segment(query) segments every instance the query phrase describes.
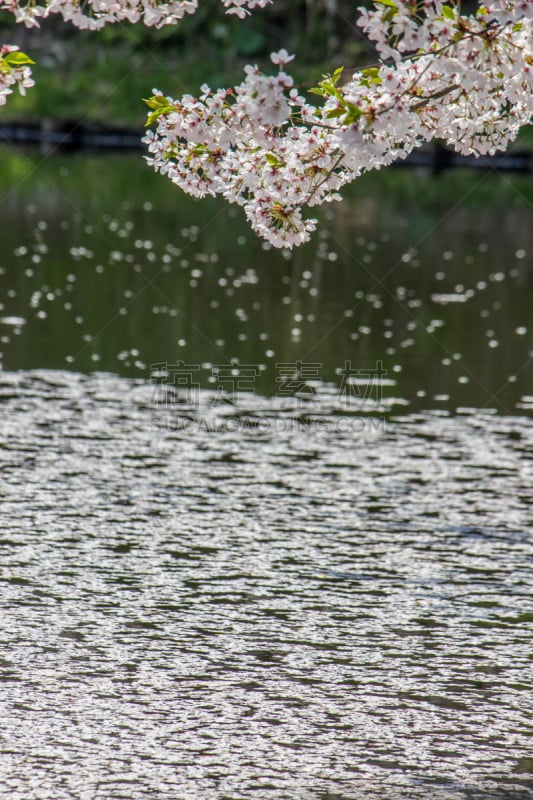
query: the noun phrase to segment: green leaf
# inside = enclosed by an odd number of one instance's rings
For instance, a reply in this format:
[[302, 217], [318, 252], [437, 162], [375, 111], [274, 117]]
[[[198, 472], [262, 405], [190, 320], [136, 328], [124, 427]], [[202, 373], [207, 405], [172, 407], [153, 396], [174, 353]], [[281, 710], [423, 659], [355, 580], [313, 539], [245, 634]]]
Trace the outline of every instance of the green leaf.
[[174, 107], [170, 103], [168, 98], [162, 95], [155, 95], [147, 99], [143, 99], [143, 101], [152, 111], [152, 113], [148, 115], [145, 127], [147, 127], [154, 123], [161, 115], [168, 113], [174, 110]]
[[371, 84], [380, 85], [382, 84], [382, 80], [379, 74], [379, 68], [370, 68], [362, 69], [361, 74], [365, 77], [360, 80], [360, 84], [369, 88]]
[[346, 117], [343, 123], [348, 125], [354, 122], [361, 116], [363, 112], [359, 107], [352, 103], [348, 102], [346, 105]]
[[454, 11], [451, 6], [447, 5], [443, 5], [442, 10], [442, 15], [446, 17], [451, 20], [455, 20], [455, 15]]
[[283, 163], [275, 154], [271, 153], [267, 153], [265, 157], [268, 164], [272, 167], [277, 168], [283, 165]]
[[398, 11], [396, 7], [389, 7], [383, 14], [382, 20], [386, 22], [390, 23], [398, 13]]
[[329, 96], [336, 96], [338, 93], [338, 91], [333, 83], [330, 80], [322, 82], [321, 86], [325, 94]]
[[330, 119], [335, 118], [342, 116], [346, 114], [346, 108], [337, 107], [336, 108], [330, 109], [327, 111], [325, 115], [326, 119]]
[[346, 107], [347, 109], [352, 115], [361, 116], [362, 112], [362, 111], [359, 107], [354, 104], [350, 102], [346, 102]]
[[147, 127], [154, 123], [158, 118], [170, 109], [170, 108], [160, 108], [153, 111], [149, 114], [145, 123], [145, 127]]
[[11, 51], [13, 52], [8, 52], [4, 55], [2, 60], [11, 67], [18, 67], [26, 65], [32, 65], [36, 63], [28, 56], [24, 53], [20, 51]]
[[378, 3], [378, 4], [386, 6], [395, 10], [396, 12], [398, 9], [396, 3], [391, 0], [374, 0], [374, 2]]
[[308, 90], [312, 93], [317, 94], [323, 97], [328, 96], [334, 96], [342, 103], [342, 96], [337, 86], [343, 71], [344, 67], [339, 67], [334, 71], [333, 75], [326, 74], [316, 87], [314, 87]]
[[169, 107], [169, 103], [167, 98], [161, 95], [154, 95], [147, 99], [143, 99], [143, 102], [150, 108], [155, 110], [156, 109], [164, 107]]
[[157, 98], [153, 97], [145, 100], [143, 97], [142, 102], [143, 102], [151, 109], [155, 110], [155, 109], [159, 108], [159, 103], [157, 102]]
[[151, 113], [147, 118], [146, 122], [145, 123], [145, 127], [148, 127], [155, 122], [160, 115], [160, 111], [156, 110]]

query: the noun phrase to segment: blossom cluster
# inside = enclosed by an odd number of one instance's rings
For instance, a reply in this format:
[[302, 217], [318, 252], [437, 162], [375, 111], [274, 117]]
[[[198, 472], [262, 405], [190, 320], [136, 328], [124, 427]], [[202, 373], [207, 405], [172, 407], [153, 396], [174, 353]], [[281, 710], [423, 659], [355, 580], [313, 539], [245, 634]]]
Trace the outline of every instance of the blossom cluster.
[[[0, 10], [10, 11], [17, 21], [29, 27], [38, 26], [39, 20], [56, 13], [66, 21], [81, 29], [98, 30], [107, 24], [125, 21], [131, 23], [142, 22], [148, 26], [162, 27], [175, 24], [187, 14], [194, 14], [198, 9], [200, 0], [87, 0], [83, 2], [76, 0], [44, 0], [40, 3], [35, 0], [0, 0]], [[242, 18], [252, 10], [264, 7], [272, 0], [220, 0], [227, 13], [236, 15]]]
[[[200, 0], [88, 0], [84, 3], [77, 0], [45, 0], [40, 3], [35, 0], [0, 0], [0, 11], [10, 12], [18, 23], [22, 23], [27, 27], [38, 27], [40, 20], [57, 13], [66, 21], [81, 29], [98, 30], [107, 24], [126, 21], [131, 23], [142, 22], [148, 26], [161, 27], [175, 24], [187, 14], [194, 14], [198, 9]], [[4, 105], [15, 84], [24, 95], [25, 89], [34, 86], [29, 65], [33, 63], [26, 55], [23, 62], [15, 62], [11, 54], [19, 50], [16, 46], [4, 45], [0, 47], [0, 105]], [[272, 0], [220, 0], [227, 13], [243, 18], [253, 10], [267, 6]]]
[[22, 95], [25, 95], [26, 89], [34, 86], [34, 81], [31, 76], [31, 69], [30, 65], [34, 62], [16, 46], [5, 45], [0, 48], [0, 106], [5, 104], [8, 96], [13, 92], [13, 87], [17, 87]]
[[219, 195], [242, 207], [253, 229], [276, 247], [292, 247], [308, 240], [317, 220], [305, 217], [305, 208], [341, 198], [338, 190], [363, 172], [388, 165], [433, 138], [442, 139], [462, 154], [491, 154], [508, 146], [522, 126], [531, 122], [533, 111], [533, 3], [529, 0], [496, 0], [478, 4], [475, 14], [463, 16], [456, 0], [376, 0], [373, 10], [360, 9], [359, 25], [378, 50], [379, 61], [375, 67], [359, 70], [344, 82], [341, 69], [326, 77], [312, 91], [322, 99], [317, 106], [300, 95], [285, 67], [292, 58], [284, 50], [271, 55], [279, 70], [277, 76], [267, 76], [256, 67], [246, 66], [244, 82], [231, 89], [214, 91], [204, 85], [198, 98], [188, 95], [176, 100], [155, 91], [148, 103], [151, 110], [147, 123], [157, 125], [145, 138], [149, 150], [148, 162], [192, 196]]
[[[277, 75], [266, 75], [255, 66], [246, 66], [244, 81], [234, 88], [215, 91], [204, 85], [198, 97], [188, 95], [176, 100], [154, 90], [147, 124], [157, 124], [146, 136], [150, 164], [192, 196], [221, 195], [228, 201], [242, 206], [253, 230], [277, 247], [291, 247], [307, 241], [317, 222], [306, 215], [306, 209], [340, 198], [339, 190], [366, 170], [378, 169], [408, 155], [414, 148], [434, 138], [442, 139], [462, 154], [482, 155], [506, 148], [522, 126], [531, 122], [533, 111], [533, 0], [479, 0], [474, 14], [461, 14], [461, 0], [373, 0], [373, 9], [360, 8], [358, 25], [377, 49], [377, 65], [359, 70], [345, 80], [342, 68], [325, 77], [311, 91], [321, 99], [315, 105], [299, 92], [285, 66], [293, 59], [284, 49], [270, 57], [278, 69]], [[56, 13], [79, 28], [98, 29], [110, 22], [129, 21], [159, 27], [175, 23], [198, 9], [199, 0], [62, 0], [0, 0], [0, 10], [10, 11], [17, 21], [32, 27], [41, 19]], [[16, 85], [22, 93], [33, 84], [29, 58], [15, 47], [5, 46], [0, 51], [0, 106]], [[227, 12], [242, 17], [272, 0], [220, 0]]]

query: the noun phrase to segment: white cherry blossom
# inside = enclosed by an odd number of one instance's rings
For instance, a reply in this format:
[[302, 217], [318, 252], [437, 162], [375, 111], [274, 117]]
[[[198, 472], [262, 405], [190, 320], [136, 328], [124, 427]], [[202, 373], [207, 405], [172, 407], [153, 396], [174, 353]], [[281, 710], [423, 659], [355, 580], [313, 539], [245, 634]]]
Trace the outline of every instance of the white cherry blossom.
[[213, 94], [206, 86], [199, 100], [188, 97], [177, 100], [157, 95], [150, 122], [157, 122], [156, 131], [146, 137], [151, 165], [185, 191], [197, 196], [220, 194], [231, 203], [241, 205], [254, 230], [275, 246], [291, 247], [307, 240], [317, 221], [305, 218], [305, 208], [341, 198], [338, 190], [367, 170], [380, 168], [407, 156], [413, 149], [434, 138], [443, 139], [461, 154], [480, 156], [505, 149], [523, 125], [530, 124], [533, 111], [533, 2], [529, 0], [498, 0], [478, 5], [475, 15], [461, 16], [458, 3], [439, 0], [391, 0], [376, 3], [373, 10], [360, 9], [360, 25], [368, 37], [375, 42], [380, 60], [375, 67], [358, 71], [343, 83], [340, 70], [322, 80], [314, 91], [323, 101], [318, 107], [302, 98], [283, 68], [292, 58], [284, 50], [270, 56], [280, 73], [274, 77], [264, 75], [257, 67], [246, 66], [244, 82], [230, 90]]
[[[55, 14], [60, 15], [66, 21], [82, 29], [98, 30], [106, 24], [125, 21], [133, 23], [141, 21], [147, 26], [162, 27], [166, 25], [174, 25], [186, 15], [195, 13], [198, 9], [200, 0], [89, 0], [82, 4], [74, 0], [44, 0], [40, 3], [36, 0], [25, 2], [18, 0], [0, 0], [0, 9], [11, 12], [17, 21], [29, 26], [39, 26], [39, 20]], [[228, 14], [235, 14], [242, 18], [253, 10], [267, 6], [272, 0], [220, 0]]]
[[13, 88], [17, 87], [21, 95], [25, 95], [27, 88], [31, 88], [35, 83], [31, 76], [31, 69], [29, 65], [33, 63], [31, 59], [19, 50], [16, 46], [5, 45], [0, 48], [0, 106], [5, 104], [8, 96], [13, 92]]
[[[156, 127], [145, 136], [149, 163], [184, 191], [196, 197], [218, 195], [241, 206], [254, 231], [278, 247], [291, 247], [307, 241], [317, 222], [307, 215], [309, 208], [340, 199], [340, 189], [366, 171], [378, 169], [405, 157], [416, 147], [437, 137], [462, 154], [479, 156], [505, 149], [523, 126], [531, 123], [533, 112], [533, 0], [489, 0], [477, 3], [473, 14], [462, 14], [460, 0], [374, 0], [372, 9], [359, 8], [359, 26], [376, 47], [378, 59], [374, 66], [345, 77], [340, 69], [322, 79], [309, 98], [299, 91], [286, 68], [294, 57], [283, 49], [270, 55], [278, 74], [269, 76], [252, 64], [245, 67], [243, 81], [236, 87], [215, 91], [203, 85], [197, 98], [189, 94], [176, 100], [154, 89], [147, 123]], [[54, 13], [80, 28], [98, 29], [107, 24], [125, 21], [160, 27], [173, 24], [197, 10], [201, 0], [85, 0], [0, 0], [0, 9], [11, 12], [17, 21], [30, 27]], [[0, 106], [16, 86], [22, 93], [33, 84], [29, 57], [6, 45], [0, 52]], [[227, 13], [242, 17], [269, 4], [270, 0], [220, 0]]]

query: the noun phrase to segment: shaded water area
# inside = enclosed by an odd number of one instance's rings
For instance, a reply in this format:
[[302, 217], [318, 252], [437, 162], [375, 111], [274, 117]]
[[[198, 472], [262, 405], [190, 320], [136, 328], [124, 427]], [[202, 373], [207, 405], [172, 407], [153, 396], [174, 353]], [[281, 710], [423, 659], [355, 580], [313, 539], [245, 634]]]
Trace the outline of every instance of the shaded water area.
[[240, 218], [217, 203], [191, 203], [132, 157], [60, 157], [29, 153], [7, 153], [1, 163], [3, 194], [0, 263], [0, 642], [0, 795], [18, 800], [226, 799], [252, 798], [422, 800], [525, 800], [533, 797], [532, 710], [533, 402], [533, 236], [530, 189], [528, 183], [494, 174], [451, 176], [439, 181], [400, 173], [365, 177], [344, 205], [326, 212], [314, 241], [294, 255], [267, 250], [251, 236]]

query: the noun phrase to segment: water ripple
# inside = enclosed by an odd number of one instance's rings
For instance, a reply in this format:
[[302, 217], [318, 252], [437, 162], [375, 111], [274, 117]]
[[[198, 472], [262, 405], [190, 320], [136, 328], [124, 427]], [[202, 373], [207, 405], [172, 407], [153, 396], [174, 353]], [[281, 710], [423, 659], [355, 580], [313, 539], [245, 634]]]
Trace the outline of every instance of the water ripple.
[[[522, 800], [533, 796], [533, 763], [531, 758], [533, 419], [470, 412], [456, 417], [432, 413], [381, 418], [350, 416], [358, 429], [336, 425], [342, 414], [333, 406], [312, 410], [331, 424], [318, 426], [292, 419], [271, 400], [249, 397], [237, 408], [214, 406], [208, 392], [202, 393], [202, 410], [187, 408], [190, 425], [163, 429], [149, 384], [111, 376], [39, 371], [0, 374], [1, 561], [0, 650], [1, 751], [0, 794], [13, 800], [179, 798], [333, 798]], [[255, 415], [260, 427], [224, 424]], [[208, 413], [214, 426], [198, 424]]]

